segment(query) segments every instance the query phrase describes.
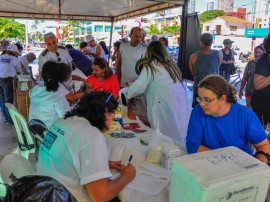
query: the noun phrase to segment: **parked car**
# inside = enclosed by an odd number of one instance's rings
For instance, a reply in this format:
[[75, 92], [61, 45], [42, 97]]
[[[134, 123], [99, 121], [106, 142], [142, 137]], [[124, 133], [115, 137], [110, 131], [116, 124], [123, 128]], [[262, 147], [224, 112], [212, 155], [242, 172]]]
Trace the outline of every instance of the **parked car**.
[[216, 50], [220, 50], [225, 46], [221, 45], [215, 45], [211, 48], [213, 49]]

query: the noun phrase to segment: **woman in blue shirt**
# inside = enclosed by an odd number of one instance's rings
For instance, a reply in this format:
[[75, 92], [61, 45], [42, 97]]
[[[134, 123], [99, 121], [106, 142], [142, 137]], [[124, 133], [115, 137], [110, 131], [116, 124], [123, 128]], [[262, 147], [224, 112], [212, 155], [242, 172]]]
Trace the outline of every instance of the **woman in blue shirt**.
[[234, 146], [252, 155], [252, 151], [250, 144], [254, 145], [257, 151], [260, 151], [256, 157], [268, 164], [267, 153], [270, 154], [270, 146], [265, 132], [256, 115], [247, 107], [237, 103], [236, 95], [237, 93], [233, 86], [227, 83], [225, 79], [217, 75], [209, 75], [198, 84], [198, 95], [197, 100], [200, 104], [195, 107], [192, 112], [189, 123], [186, 141], [187, 151], [191, 153], [201, 152], [230, 146]]

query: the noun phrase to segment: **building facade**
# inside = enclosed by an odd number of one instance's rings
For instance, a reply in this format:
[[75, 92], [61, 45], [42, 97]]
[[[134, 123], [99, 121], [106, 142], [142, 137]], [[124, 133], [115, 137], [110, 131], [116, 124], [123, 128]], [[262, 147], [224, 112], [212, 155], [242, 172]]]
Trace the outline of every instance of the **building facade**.
[[269, 28], [270, 24], [270, 0], [255, 0], [255, 6], [254, 10], [256, 25], [257, 28]]
[[234, 4], [234, 0], [218, 0], [217, 3], [217, 9], [220, 10], [224, 10], [226, 12], [233, 12]]
[[207, 11], [212, 10], [214, 10], [214, 0], [207, 0]]

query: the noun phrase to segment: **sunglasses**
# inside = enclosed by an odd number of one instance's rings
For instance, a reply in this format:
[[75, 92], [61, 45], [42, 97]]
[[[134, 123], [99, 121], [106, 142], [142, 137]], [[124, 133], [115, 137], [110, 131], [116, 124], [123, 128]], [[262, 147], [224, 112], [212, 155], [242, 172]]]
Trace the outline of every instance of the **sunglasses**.
[[58, 58], [57, 61], [60, 62], [61, 62], [61, 58], [59, 53], [57, 51], [56, 54]]

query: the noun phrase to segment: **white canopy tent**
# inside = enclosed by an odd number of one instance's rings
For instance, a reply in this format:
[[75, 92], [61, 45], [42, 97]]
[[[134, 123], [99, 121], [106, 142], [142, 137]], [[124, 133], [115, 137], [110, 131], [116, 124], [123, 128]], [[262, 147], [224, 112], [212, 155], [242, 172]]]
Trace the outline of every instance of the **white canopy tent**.
[[117, 0], [0, 0], [0, 17], [18, 18], [37, 19], [58, 20], [102, 21], [112, 22], [137, 16], [155, 12], [166, 9], [172, 8], [178, 6], [184, 5], [188, 0]]

